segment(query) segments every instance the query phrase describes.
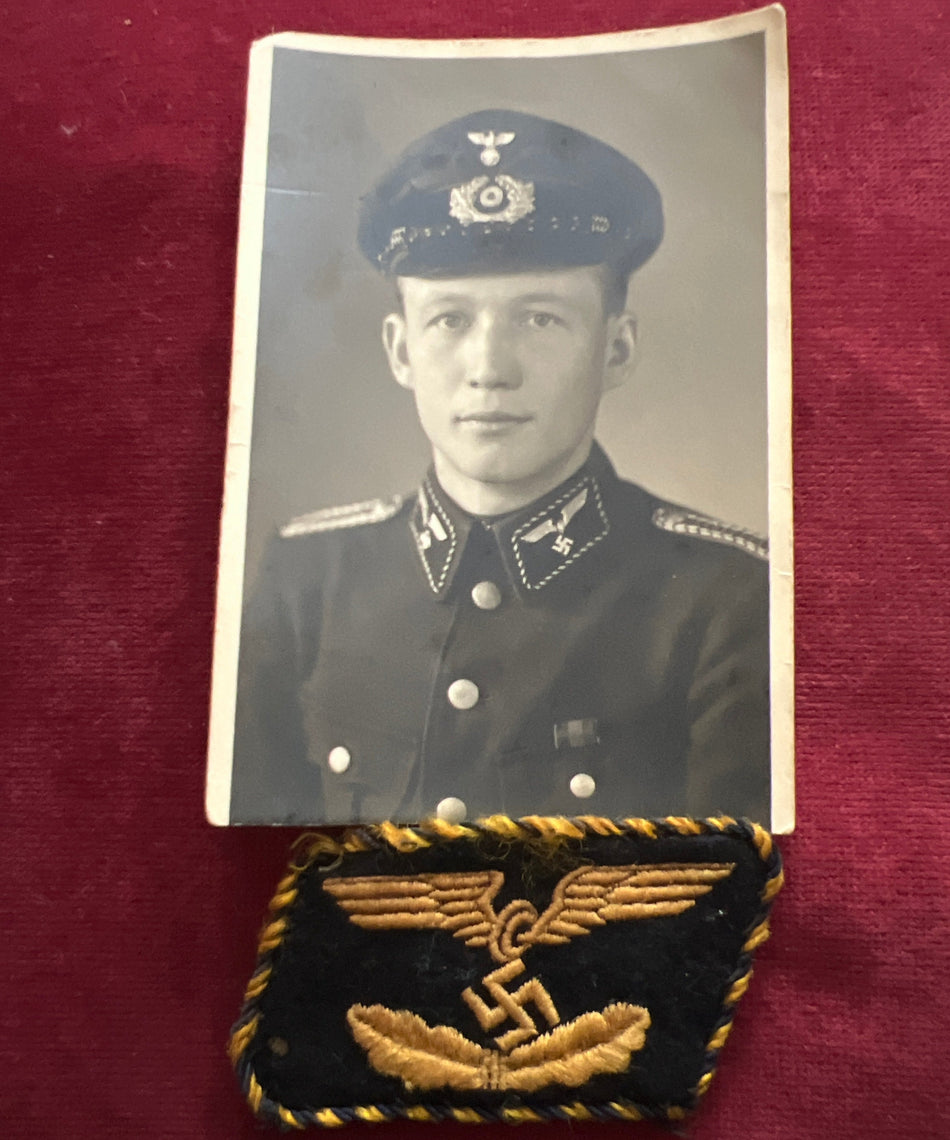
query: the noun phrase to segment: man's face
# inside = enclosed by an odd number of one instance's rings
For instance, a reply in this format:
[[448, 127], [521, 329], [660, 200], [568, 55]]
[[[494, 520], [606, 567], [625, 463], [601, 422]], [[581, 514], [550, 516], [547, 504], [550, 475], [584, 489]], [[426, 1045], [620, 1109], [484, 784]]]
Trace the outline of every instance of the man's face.
[[432, 280], [417, 278], [399, 279], [404, 312], [389, 314], [384, 325], [384, 342], [396, 380], [414, 393], [420, 421], [433, 447], [437, 472], [450, 495], [459, 481], [490, 486], [509, 509], [531, 501], [571, 474], [587, 458], [601, 396], [624, 379], [632, 359], [634, 327], [631, 315], [606, 313], [601, 272], [596, 266], [501, 275]]

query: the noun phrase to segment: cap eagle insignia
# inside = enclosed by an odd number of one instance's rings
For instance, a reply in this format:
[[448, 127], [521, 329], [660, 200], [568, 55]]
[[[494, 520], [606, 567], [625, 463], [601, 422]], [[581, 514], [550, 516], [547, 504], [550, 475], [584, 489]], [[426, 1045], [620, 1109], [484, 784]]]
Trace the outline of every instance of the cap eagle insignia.
[[491, 167], [499, 163], [501, 156], [498, 147], [510, 144], [515, 139], [515, 132], [501, 132], [490, 131], [486, 132], [469, 132], [467, 136], [469, 141], [484, 148], [479, 155], [480, 160], [483, 165]]
[[[578, 1088], [596, 1074], [625, 1072], [633, 1053], [643, 1048], [651, 1021], [647, 1008], [620, 1001], [563, 1023], [551, 996], [538, 978], [527, 975], [523, 959], [533, 946], [562, 946], [608, 923], [675, 916], [687, 910], [734, 870], [735, 863], [585, 865], [562, 876], [542, 914], [527, 899], [514, 899], [497, 912], [493, 903], [505, 881], [500, 870], [326, 879], [323, 886], [355, 925], [371, 931], [441, 929], [473, 948], [486, 948], [497, 966], [481, 979], [488, 1001], [468, 986], [460, 995], [484, 1032], [493, 1034], [496, 1048], [480, 1046], [449, 1025], [429, 1026], [417, 1013], [374, 1005], [353, 1004], [346, 1015], [352, 1033], [375, 1071], [401, 1079], [406, 1087], [534, 1091], [554, 1083]], [[548, 1028], [539, 1031], [536, 1019], [540, 1014]], [[506, 988], [520, 979], [517, 989]]]
[[[450, 190], [449, 214], [464, 227], [477, 223], [501, 223], [510, 225], [533, 212], [535, 207], [534, 183], [503, 174], [493, 176], [481, 175]], [[499, 164], [502, 156], [499, 147], [506, 146], [514, 140], [516, 132], [508, 131], [467, 132], [467, 137], [470, 142], [483, 148], [478, 157], [483, 166], [491, 168]]]

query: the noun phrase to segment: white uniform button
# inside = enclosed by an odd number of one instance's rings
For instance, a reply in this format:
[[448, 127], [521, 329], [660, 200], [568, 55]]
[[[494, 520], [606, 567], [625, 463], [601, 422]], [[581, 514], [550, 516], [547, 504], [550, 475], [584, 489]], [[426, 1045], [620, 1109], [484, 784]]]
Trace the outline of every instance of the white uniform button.
[[499, 587], [493, 582], [487, 580], [476, 583], [471, 592], [471, 596], [474, 603], [480, 610], [494, 610], [501, 604], [502, 596]]
[[350, 751], [345, 746], [336, 746], [329, 751], [328, 756], [328, 765], [331, 771], [337, 774], [343, 774], [349, 767], [352, 759]]
[[590, 797], [594, 792], [596, 788], [596, 783], [592, 776], [585, 773], [577, 773], [572, 778], [569, 785], [570, 790], [575, 797], [585, 799]]
[[475, 683], [470, 680], [462, 678], [451, 683], [447, 690], [447, 696], [450, 703], [455, 709], [466, 710], [475, 706], [479, 699], [479, 690]]
[[441, 800], [436, 807], [436, 814], [439, 819], [453, 824], [462, 822], [466, 818], [467, 812], [466, 804], [459, 798], [450, 796]]

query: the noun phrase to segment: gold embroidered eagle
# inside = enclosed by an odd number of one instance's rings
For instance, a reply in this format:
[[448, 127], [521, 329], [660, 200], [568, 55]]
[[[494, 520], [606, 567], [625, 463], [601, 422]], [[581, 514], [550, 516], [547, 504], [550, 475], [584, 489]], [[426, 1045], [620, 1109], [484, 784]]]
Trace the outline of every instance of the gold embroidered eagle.
[[411, 876], [369, 876], [326, 879], [324, 889], [333, 896], [355, 925], [374, 930], [443, 928], [473, 947], [487, 947], [495, 960], [504, 964], [521, 957], [531, 945], [561, 945], [609, 922], [653, 918], [683, 913], [733, 870], [734, 864], [709, 863], [687, 864], [582, 865], [561, 878], [554, 890], [550, 905], [541, 913], [526, 899], [515, 899], [496, 914], [493, 903], [504, 882], [504, 872], [493, 870], [420, 874]]
[[[562, 945], [607, 923], [679, 915], [734, 870], [733, 863], [582, 865], [561, 878], [542, 914], [526, 899], [517, 898], [496, 912], [494, 902], [504, 883], [504, 873], [496, 870], [330, 878], [322, 884], [357, 926], [378, 931], [442, 929], [473, 947], [486, 947], [499, 966], [481, 980], [495, 1004], [491, 1006], [469, 987], [461, 995], [485, 1032], [512, 1020], [516, 1027], [496, 1036], [497, 1051], [479, 1046], [448, 1025], [429, 1026], [412, 1011], [356, 1004], [347, 1013], [352, 1033], [377, 1071], [400, 1077], [408, 1088], [481, 1088], [530, 1090], [555, 1082], [575, 1088], [597, 1073], [624, 1071], [633, 1052], [642, 1048], [651, 1019], [647, 1009], [618, 1001], [600, 1012], [586, 1013], [563, 1026], [552, 998], [540, 980], [531, 976], [513, 992], [505, 986], [526, 972], [522, 957], [534, 945]], [[526, 1007], [532, 1003], [548, 1023], [549, 1031], [541, 1035]]]

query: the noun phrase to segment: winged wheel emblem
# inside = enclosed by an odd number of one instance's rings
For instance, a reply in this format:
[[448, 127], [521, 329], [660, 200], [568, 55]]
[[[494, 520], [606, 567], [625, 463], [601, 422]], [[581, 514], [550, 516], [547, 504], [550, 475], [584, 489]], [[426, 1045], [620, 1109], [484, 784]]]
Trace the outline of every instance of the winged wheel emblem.
[[[356, 1003], [347, 1011], [351, 1032], [377, 1071], [400, 1078], [407, 1088], [502, 1089], [532, 1091], [554, 1083], [576, 1088], [598, 1073], [624, 1072], [633, 1053], [643, 1048], [651, 1016], [646, 1008], [621, 1001], [563, 1023], [551, 996], [538, 977], [527, 975], [523, 959], [533, 946], [562, 946], [608, 923], [674, 916], [689, 909], [735, 868], [732, 863], [583, 865], [559, 879], [549, 905], [541, 913], [526, 899], [514, 899], [497, 912], [493, 903], [504, 883], [504, 873], [496, 870], [393, 876], [330, 878], [323, 885], [356, 926], [369, 930], [443, 930], [474, 948], [486, 948], [497, 966], [481, 979], [487, 1000], [468, 986], [460, 996], [485, 1032], [494, 1034], [496, 1049], [482, 1047], [448, 1025], [429, 1025], [412, 1011]], [[539, 1031], [538, 1016], [548, 1027]]]

